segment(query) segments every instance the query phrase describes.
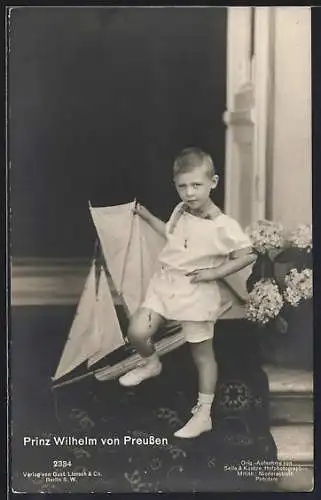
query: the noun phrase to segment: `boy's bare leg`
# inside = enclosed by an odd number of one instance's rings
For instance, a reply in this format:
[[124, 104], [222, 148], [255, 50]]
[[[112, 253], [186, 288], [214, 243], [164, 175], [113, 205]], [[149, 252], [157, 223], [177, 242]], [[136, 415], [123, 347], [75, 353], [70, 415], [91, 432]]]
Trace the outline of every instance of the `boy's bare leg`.
[[119, 381], [122, 386], [132, 386], [137, 385], [146, 379], [157, 375], [161, 372], [162, 366], [152, 341], [152, 337], [164, 321], [164, 318], [156, 313], [147, 309], [142, 308], [137, 311], [130, 320], [128, 331], [128, 338], [137, 351], [144, 359], [143, 366], [139, 366], [120, 377]]
[[152, 337], [157, 331], [161, 325], [165, 321], [163, 317], [151, 310], [143, 308], [141, 308], [131, 317], [127, 333], [128, 338], [139, 354], [143, 357], [147, 357], [153, 354], [155, 350], [152, 340]]
[[174, 435], [181, 438], [193, 438], [199, 436], [202, 432], [212, 430], [211, 409], [214, 398], [215, 389], [217, 378], [217, 365], [213, 349], [213, 342], [211, 338], [202, 342], [196, 343], [190, 343], [192, 355], [197, 368], [199, 381], [199, 387], [198, 402], [192, 411], [193, 415], [192, 417], [183, 428], [179, 429]]
[[213, 339], [209, 339], [199, 343], [190, 343], [192, 356], [198, 372], [198, 380], [199, 392], [203, 394], [214, 394], [217, 380], [217, 365], [213, 348]]

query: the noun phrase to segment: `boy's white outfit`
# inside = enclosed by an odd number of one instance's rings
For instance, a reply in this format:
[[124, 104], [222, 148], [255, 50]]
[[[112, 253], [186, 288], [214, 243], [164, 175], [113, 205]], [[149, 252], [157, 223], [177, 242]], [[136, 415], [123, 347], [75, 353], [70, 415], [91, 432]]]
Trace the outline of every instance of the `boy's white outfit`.
[[[241, 228], [238, 222], [224, 214], [213, 206], [214, 210], [201, 216], [191, 214], [181, 201], [175, 208], [166, 225], [166, 231], [167, 241], [159, 256], [159, 269], [151, 279], [142, 307], [155, 312], [169, 320], [175, 320], [181, 323], [185, 337], [188, 342], [200, 342], [212, 338], [214, 334], [214, 324], [219, 316], [221, 308], [220, 286], [215, 281], [207, 282], [191, 283], [191, 278], [186, 274], [198, 269], [219, 267], [227, 261], [231, 252], [250, 247], [251, 243], [248, 237]], [[146, 378], [158, 375], [161, 370], [161, 363], [155, 353], [144, 361], [146, 366], [136, 368], [119, 379], [120, 383], [125, 386], [136, 385]], [[192, 437], [193, 431], [188, 429], [195, 420], [203, 420], [204, 431], [211, 429], [210, 410], [213, 398], [210, 402], [205, 402], [206, 396], [212, 396], [199, 394], [199, 402], [193, 410], [194, 414], [192, 418], [185, 426], [185, 435], [179, 431], [174, 434], [180, 437]]]

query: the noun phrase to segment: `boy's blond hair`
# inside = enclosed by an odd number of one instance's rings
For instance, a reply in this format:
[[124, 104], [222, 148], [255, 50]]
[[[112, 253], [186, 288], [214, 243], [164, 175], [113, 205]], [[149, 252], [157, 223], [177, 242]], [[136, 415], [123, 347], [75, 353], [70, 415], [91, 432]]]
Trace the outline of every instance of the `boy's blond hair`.
[[176, 158], [174, 162], [173, 169], [174, 178], [179, 174], [189, 172], [198, 167], [205, 165], [209, 178], [212, 178], [216, 173], [213, 161], [210, 155], [199, 148], [194, 147], [190, 147], [182, 150], [180, 154]]

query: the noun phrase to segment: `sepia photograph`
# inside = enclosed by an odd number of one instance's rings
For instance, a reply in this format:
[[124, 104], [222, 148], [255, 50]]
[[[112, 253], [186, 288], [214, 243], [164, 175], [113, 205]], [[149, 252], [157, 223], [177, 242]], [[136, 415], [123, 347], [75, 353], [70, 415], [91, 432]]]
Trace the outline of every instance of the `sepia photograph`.
[[7, 156], [10, 290], [9, 301], [10, 490], [14, 493], [49, 493], [288, 492], [312, 492], [314, 483], [313, 305], [311, 37], [311, 8], [307, 6], [225, 7], [43, 7], [9, 7], [6, 12]]

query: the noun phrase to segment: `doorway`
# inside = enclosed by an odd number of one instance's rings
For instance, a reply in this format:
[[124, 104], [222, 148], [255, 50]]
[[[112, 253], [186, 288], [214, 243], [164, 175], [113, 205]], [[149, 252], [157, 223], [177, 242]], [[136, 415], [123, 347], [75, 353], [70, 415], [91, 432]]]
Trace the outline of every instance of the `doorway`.
[[136, 197], [160, 218], [166, 219], [178, 199], [172, 181], [172, 164], [176, 154], [184, 147], [195, 145], [201, 147], [212, 155], [221, 178], [215, 200], [219, 206], [224, 207], [225, 126], [222, 119], [226, 104], [226, 8], [34, 8], [14, 10], [11, 15], [11, 46], [9, 66], [11, 193], [12, 221], [12, 255], [20, 257], [84, 257], [91, 254], [95, 234], [88, 212], [88, 199], [95, 205], [110, 205], [132, 201]]

